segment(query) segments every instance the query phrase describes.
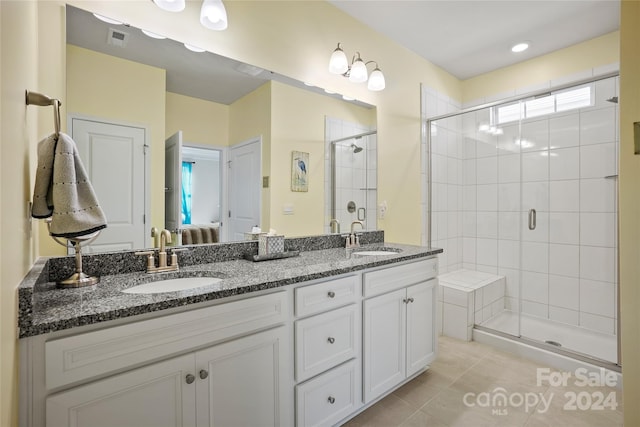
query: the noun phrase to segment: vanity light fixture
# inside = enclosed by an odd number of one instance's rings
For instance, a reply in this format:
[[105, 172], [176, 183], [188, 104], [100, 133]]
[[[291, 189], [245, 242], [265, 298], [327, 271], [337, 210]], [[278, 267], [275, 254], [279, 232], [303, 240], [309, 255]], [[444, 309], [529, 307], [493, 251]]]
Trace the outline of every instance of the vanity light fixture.
[[180, 12], [184, 10], [186, 5], [185, 0], [152, 0], [154, 4], [155, 4], [162, 9], [171, 12]]
[[200, 23], [207, 28], [218, 31], [225, 30], [229, 24], [225, 7], [221, 0], [203, 0], [200, 16]]
[[[357, 83], [361, 83], [368, 80], [368, 89], [374, 91], [380, 91], [384, 89], [386, 85], [385, 78], [376, 61], [369, 61], [365, 62], [360, 56], [358, 51], [353, 57], [351, 65], [349, 65], [347, 58], [341, 47], [341, 43], [338, 43], [337, 47], [332, 54], [329, 63], [329, 71], [334, 74], [338, 74], [348, 78], [352, 82]], [[369, 77], [367, 65], [372, 63], [376, 66]]]

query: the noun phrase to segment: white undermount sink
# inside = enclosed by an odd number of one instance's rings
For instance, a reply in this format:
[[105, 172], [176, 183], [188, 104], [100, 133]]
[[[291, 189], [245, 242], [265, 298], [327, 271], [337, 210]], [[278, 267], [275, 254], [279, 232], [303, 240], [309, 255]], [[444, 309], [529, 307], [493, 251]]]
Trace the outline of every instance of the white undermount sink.
[[125, 289], [121, 292], [136, 294], [150, 294], [168, 292], [182, 291], [210, 285], [220, 282], [223, 279], [210, 277], [187, 277], [183, 278], [179, 278], [156, 281], [139, 285]]
[[369, 251], [359, 251], [353, 252], [354, 257], [355, 256], [381, 256], [398, 255], [399, 252], [394, 251], [390, 250], [371, 250]]

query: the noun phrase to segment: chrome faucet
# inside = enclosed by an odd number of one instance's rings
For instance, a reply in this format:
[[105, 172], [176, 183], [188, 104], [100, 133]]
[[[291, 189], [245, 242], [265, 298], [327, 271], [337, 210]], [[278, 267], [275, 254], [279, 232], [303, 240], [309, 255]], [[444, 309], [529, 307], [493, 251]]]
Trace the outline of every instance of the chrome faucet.
[[351, 234], [354, 234], [354, 225], [360, 224], [362, 230], [364, 230], [364, 225], [362, 221], [356, 220], [351, 223]]
[[363, 230], [364, 226], [362, 221], [353, 221], [351, 224], [351, 232], [349, 236], [347, 236], [346, 243], [345, 247], [348, 249], [351, 248], [358, 247], [360, 246], [359, 239], [358, 235], [355, 234], [354, 227], [357, 223], [358, 224], [360, 225]]
[[155, 250], [138, 252], [134, 253], [137, 255], [147, 255], [147, 273], [163, 272], [172, 271], [177, 271], [179, 268], [176, 252], [184, 250], [186, 248], [173, 249], [169, 263], [167, 257], [166, 244], [172, 242], [171, 234], [168, 230], [164, 229], [158, 233], [154, 226], [152, 230], [153, 238], [159, 236], [160, 243], [158, 251], [158, 266], [155, 265]]
[[331, 229], [331, 233], [340, 233], [340, 223], [337, 219], [333, 218], [335, 219], [331, 219], [330, 224]]

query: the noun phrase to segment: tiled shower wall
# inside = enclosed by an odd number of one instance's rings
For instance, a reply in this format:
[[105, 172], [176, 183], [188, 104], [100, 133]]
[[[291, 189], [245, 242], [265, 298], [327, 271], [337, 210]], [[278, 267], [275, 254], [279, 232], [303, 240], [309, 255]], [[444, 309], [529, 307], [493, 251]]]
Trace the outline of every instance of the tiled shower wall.
[[[432, 233], [434, 246], [445, 247], [446, 258], [441, 259], [441, 271], [454, 271], [461, 263], [464, 268], [506, 276], [506, 308], [602, 332], [615, 334], [616, 324], [617, 241], [616, 206], [616, 179], [604, 177], [617, 174], [617, 104], [605, 100], [617, 95], [617, 77], [594, 83], [595, 106], [502, 126], [503, 134], [495, 137], [478, 130], [478, 124], [488, 121], [488, 109], [441, 121], [433, 131], [433, 204]], [[528, 229], [527, 218], [530, 207], [537, 210], [537, 227], [533, 232]], [[535, 145], [523, 145], [521, 158], [520, 148], [514, 141], [524, 140]], [[521, 306], [518, 296], [522, 290]]]
[[[340, 223], [342, 233], [349, 232], [351, 223], [358, 219], [358, 209], [364, 208], [364, 212], [360, 212], [360, 218], [365, 218], [363, 222], [365, 230], [376, 230], [377, 180], [377, 137], [375, 134], [359, 138], [336, 143], [336, 216]], [[331, 213], [331, 146], [330, 141], [368, 132], [372, 129], [362, 125], [341, 120], [327, 117], [325, 123], [325, 232], [330, 233], [329, 222], [332, 218]], [[346, 204], [352, 200], [356, 205], [356, 212], [352, 213], [348, 212]], [[351, 143], [364, 149], [358, 153], [354, 153]]]
[[[435, 247], [443, 248], [444, 252], [438, 256], [440, 274], [462, 268], [462, 198], [463, 170], [462, 166], [463, 152], [462, 124], [461, 116], [448, 120], [444, 126], [439, 126], [431, 128], [432, 140], [432, 163], [433, 167], [431, 244]], [[432, 89], [423, 87], [422, 110], [427, 117], [432, 117], [460, 111], [460, 103], [455, 100]], [[423, 223], [427, 223], [428, 171], [428, 156], [426, 144], [422, 146]], [[425, 246], [428, 242], [427, 229], [422, 232], [422, 241]]]

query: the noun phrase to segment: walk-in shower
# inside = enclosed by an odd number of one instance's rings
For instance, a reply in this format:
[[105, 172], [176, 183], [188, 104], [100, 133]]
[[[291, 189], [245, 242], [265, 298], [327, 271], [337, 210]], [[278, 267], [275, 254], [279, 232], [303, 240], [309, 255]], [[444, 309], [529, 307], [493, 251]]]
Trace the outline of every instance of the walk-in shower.
[[[357, 133], [334, 139], [329, 141], [330, 163], [330, 198], [329, 221], [335, 219], [342, 227], [341, 231], [348, 231], [350, 224], [354, 221], [361, 221], [365, 230], [376, 230], [377, 178], [377, 134], [375, 130]], [[334, 220], [333, 232], [337, 231]]]
[[[518, 99], [512, 99], [425, 120], [429, 163], [430, 209], [429, 213], [430, 243], [445, 250], [440, 260], [441, 273], [466, 270], [493, 274], [507, 279], [499, 298], [472, 314], [471, 322], [475, 328], [611, 367], [619, 363], [617, 170], [619, 150], [618, 113], [618, 77], [610, 75]], [[483, 295], [476, 292], [476, 307]]]

